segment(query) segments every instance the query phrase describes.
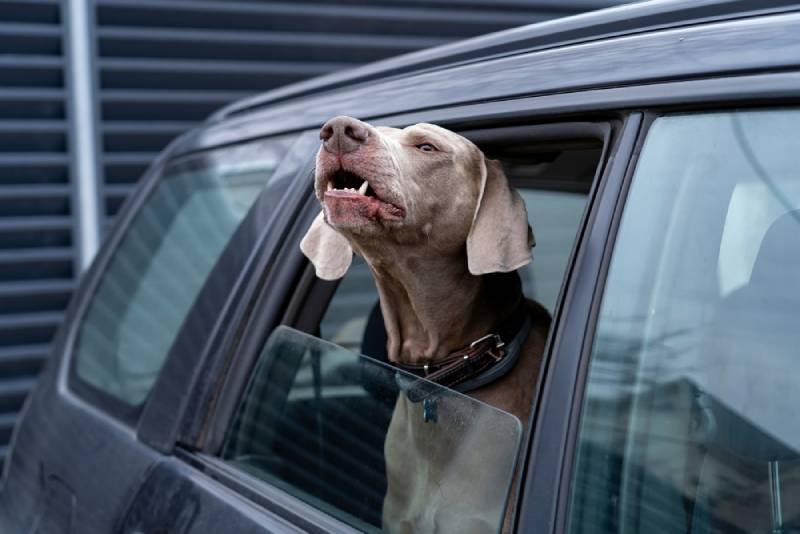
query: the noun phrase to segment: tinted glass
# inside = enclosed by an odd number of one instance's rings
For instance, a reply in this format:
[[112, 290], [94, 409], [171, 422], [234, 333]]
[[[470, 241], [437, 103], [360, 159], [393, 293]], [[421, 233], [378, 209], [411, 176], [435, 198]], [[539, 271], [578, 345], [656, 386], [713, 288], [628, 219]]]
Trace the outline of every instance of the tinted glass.
[[601, 306], [582, 411], [569, 520], [570, 532], [685, 532], [695, 534], [717, 532], [797, 532], [800, 526], [800, 404], [795, 393], [800, 390], [800, 329], [796, 320], [800, 304], [800, 112], [789, 109], [664, 117], [654, 122], [642, 151], [624, 211]]
[[170, 167], [132, 222], [114, 255], [91, 303], [79, 333], [75, 368], [80, 379], [129, 405], [137, 405], [143, 402], [151, 388], [182, 323], [215, 263], [237, 227], [271, 177], [287, 146], [287, 141], [277, 140], [259, 144], [243, 152], [241, 147], [192, 159]]
[[[387, 471], [384, 451], [395, 456], [394, 470], [417, 472], [417, 483], [425, 478], [424, 467], [458, 499], [430, 500], [429, 511], [451, 526], [463, 518], [481, 516], [486, 533], [500, 530], [518, 451], [522, 425], [517, 418], [466, 396], [290, 328], [280, 327], [273, 332], [264, 348], [223, 450], [224, 459], [364, 531], [380, 530], [387, 487]], [[432, 447], [447, 447], [446, 465], [419, 464], [413, 452], [397, 448], [399, 431], [404, 438], [406, 426], [415, 427], [420, 435], [428, 435]], [[451, 474], [470, 473], [469, 484], [448, 485]], [[424, 403], [435, 404], [436, 421], [423, 421]], [[389, 425], [394, 417], [394, 432]], [[426, 459], [436, 455], [430, 451]]]

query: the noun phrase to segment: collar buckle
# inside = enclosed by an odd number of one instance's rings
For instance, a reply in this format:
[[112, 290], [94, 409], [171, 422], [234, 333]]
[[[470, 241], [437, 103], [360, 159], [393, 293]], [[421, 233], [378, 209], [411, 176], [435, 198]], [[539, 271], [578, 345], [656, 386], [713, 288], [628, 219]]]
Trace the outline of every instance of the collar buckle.
[[492, 339], [494, 340], [494, 348], [500, 348], [506, 345], [505, 344], [499, 335], [494, 333], [490, 333], [470, 343], [469, 347], [470, 349], [475, 348], [475, 346], [485, 341]]

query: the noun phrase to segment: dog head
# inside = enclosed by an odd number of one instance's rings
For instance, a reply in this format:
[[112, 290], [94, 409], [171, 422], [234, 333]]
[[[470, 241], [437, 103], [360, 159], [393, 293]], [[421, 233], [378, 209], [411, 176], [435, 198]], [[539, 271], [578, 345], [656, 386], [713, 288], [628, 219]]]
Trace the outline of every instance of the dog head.
[[353, 247], [360, 251], [377, 249], [393, 244], [406, 247], [423, 247], [435, 254], [457, 254], [465, 249], [469, 271], [474, 275], [512, 271], [530, 262], [533, 239], [523, 201], [509, 185], [499, 163], [486, 158], [474, 144], [458, 134], [432, 124], [421, 123], [401, 129], [373, 126], [349, 117], [340, 116], [329, 120], [321, 129], [322, 144], [316, 156], [315, 191], [323, 209], [302, 241], [301, 248], [314, 265], [318, 276], [330, 280], [342, 277], [351, 263]]

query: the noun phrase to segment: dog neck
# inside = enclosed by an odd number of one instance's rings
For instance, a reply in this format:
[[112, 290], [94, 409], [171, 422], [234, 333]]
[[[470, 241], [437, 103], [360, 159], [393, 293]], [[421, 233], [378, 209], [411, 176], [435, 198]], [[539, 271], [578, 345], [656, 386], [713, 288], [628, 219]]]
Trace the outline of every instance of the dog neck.
[[451, 256], [420, 257], [408, 254], [408, 250], [400, 249], [390, 256], [364, 255], [376, 281], [388, 339], [388, 356], [390, 361], [405, 363], [427, 363], [443, 358], [489, 332], [512, 313], [521, 296], [521, 283], [517, 273], [501, 273], [479, 276], [472, 275], [468, 270], [466, 252]]

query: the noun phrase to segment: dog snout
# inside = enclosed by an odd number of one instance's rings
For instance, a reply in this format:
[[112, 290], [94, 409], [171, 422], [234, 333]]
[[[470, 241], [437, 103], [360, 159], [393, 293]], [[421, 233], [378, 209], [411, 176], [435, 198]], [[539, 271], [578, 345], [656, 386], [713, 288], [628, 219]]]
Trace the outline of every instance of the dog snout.
[[352, 152], [356, 150], [362, 145], [367, 143], [370, 134], [368, 125], [356, 119], [345, 116], [339, 116], [330, 120], [324, 124], [320, 132], [320, 138], [326, 151], [333, 154], [342, 154]]

